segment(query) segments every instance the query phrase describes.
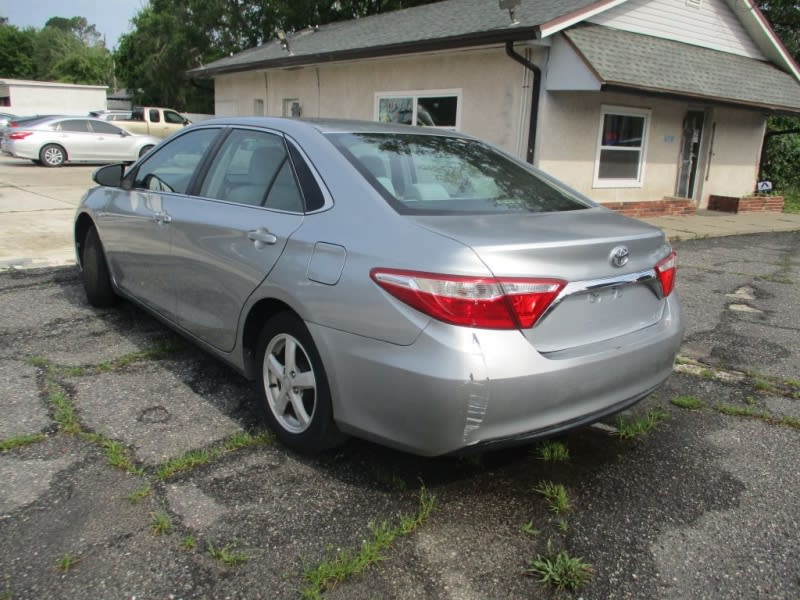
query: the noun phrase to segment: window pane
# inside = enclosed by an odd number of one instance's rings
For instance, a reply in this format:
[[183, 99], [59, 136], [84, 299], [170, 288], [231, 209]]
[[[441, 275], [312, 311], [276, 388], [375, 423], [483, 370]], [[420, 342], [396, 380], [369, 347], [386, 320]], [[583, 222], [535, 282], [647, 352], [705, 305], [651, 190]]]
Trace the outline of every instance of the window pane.
[[272, 209], [295, 212], [303, 212], [303, 207], [302, 197], [293, 174], [290, 162], [285, 160], [270, 189], [265, 206]]
[[91, 128], [93, 132], [114, 135], [120, 135], [120, 129], [113, 125], [109, 123], [102, 121], [90, 121], [89, 123]]
[[67, 120], [60, 123], [60, 128], [62, 131], [81, 132], [88, 132], [88, 122], [85, 120]]
[[180, 136], [156, 151], [149, 154], [147, 160], [143, 162], [135, 173], [134, 187], [167, 192], [186, 193], [195, 169], [200, 162], [205, 152], [219, 133], [219, 129], [201, 129]]
[[405, 98], [381, 98], [379, 101], [379, 121], [385, 123], [397, 123], [411, 125], [413, 114], [413, 99], [409, 97]]
[[547, 212], [580, 209], [588, 206], [567, 189], [504, 156], [485, 144], [475, 141], [445, 136], [405, 134], [352, 134], [329, 134], [329, 138], [381, 195], [399, 212], [406, 214], [429, 214], [442, 215], [462, 213], [473, 214]]
[[149, 118], [150, 122], [155, 123], [160, 122], [160, 114], [158, 110], [159, 109], [150, 109], [149, 112]]
[[600, 154], [600, 162], [598, 176], [599, 179], [621, 179], [638, 180], [639, 172], [640, 151], [620, 150], [609, 150], [603, 149]]
[[450, 96], [448, 97], [421, 97], [418, 99], [417, 112], [417, 125], [455, 127], [456, 125], [457, 101], [457, 96]]
[[604, 118], [602, 142], [602, 146], [612, 146], [641, 147], [642, 143], [645, 120], [644, 117], [635, 116], [606, 114]]
[[201, 196], [257, 206], [263, 206], [268, 191], [279, 170], [286, 160], [286, 152], [282, 139], [278, 136], [262, 132], [236, 129], [228, 136], [213, 162], [200, 191]]
[[183, 117], [179, 114], [171, 111], [164, 111], [164, 116], [165, 122], [169, 123], [178, 124], [183, 124], [185, 121]]

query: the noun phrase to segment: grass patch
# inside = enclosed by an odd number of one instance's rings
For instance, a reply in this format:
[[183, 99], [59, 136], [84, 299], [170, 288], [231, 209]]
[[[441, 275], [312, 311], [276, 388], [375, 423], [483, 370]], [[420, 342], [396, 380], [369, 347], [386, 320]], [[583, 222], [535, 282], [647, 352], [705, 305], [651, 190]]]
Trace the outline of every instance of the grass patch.
[[47, 400], [52, 410], [54, 419], [62, 431], [73, 436], [81, 432], [81, 427], [75, 415], [74, 408], [66, 393], [55, 383], [49, 382], [47, 386]]
[[698, 410], [705, 407], [705, 402], [696, 396], [689, 395], [685, 396], [677, 396], [670, 400], [672, 404], [681, 408], [692, 410]]
[[228, 566], [234, 566], [249, 561], [249, 556], [244, 553], [236, 551], [236, 543], [233, 542], [219, 548], [215, 547], [210, 541], [207, 546], [207, 550], [210, 556]]
[[560, 514], [568, 512], [571, 508], [566, 489], [563, 484], [557, 484], [550, 481], [542, 481], [535, 489], [536, 492], [544, 497], [548, 504], [551, 511]]
[[64, 367], [59, 370], [64, 375], [70, 377], [76, 377], [84, 375], [86, 373], [86, 369], [84, 367], [76, 366], [70, 367]]
[[784, 204], [783, 213], [800, 213], [800, 189], [790, 189], [788, 190], [783, 190]]
[[623, 439], [632, 439], [643, 435], [656, 427], [659, 422], [666, 418], [667, 412], [660, 408], [652, 408], [642, 417], [627, 419], [621, 415], [617, 416], [616, 425], [617, 430], [616, 435]]
[[42, 368], [47, 368], [50, 364], [48, 360], [42, 357], [38, 356], [31, 356], [28, 360], [29, 364], [35, 367]]
[[91, 433], [81, 433], [82, 438], [99, 446], [103, 451], [106, 457], [108, 464], [127, 472], [136, 475], [144, 475], [144, 469], [135, 465], [134, 460], [128, 448], [120, 442], [109, 438], [101, 434]]
[[196, 549], [198, 544], [196, 538], [191, 535], [186, 535], [181, 541], [181, 547], [186, 550], [192, 550]]
[[80, 557], [72, 554], [68, 552], [60, 557], [56, 563], [56, 568], [65, 572], [71, 570], [83, 559]]
[[159, 511], [152, 514], [151, 530], [154, 535], [165, 535], [170, 533], [172, 529], [171, 521], [169, 515], [164, 511]]
[[43, 441], [47, 437], [41, 433], [37, 433], [35, 434], [13, 436], [0, 441], [0, 451], [3, 452], [33, 444]]
[[407, 484], [405, 480], [394, 472], [390, 472], [378, 466], [374, 465], [370, 467], [370, 472], [374, 480], [378, 483], [386, 487], [395, 491], [402, 492], [407, 490]]
[[538, 555], [525, 570], [526, 573], [537, 577], [539, 582], [545, 585], [549, 585], [561, 590], [576, 592], [589, 580], [593, 573], [593, 568], [591, 564], [584, 562], [582, 558], [570, 556], [566, 549], [554, 554], [548, 542], [547, 552], [543, 555]]
[[720, 403], [715, 406], [716, 410], [724, 415], [751, 418], [757, 419], [768, 424], [785, 426], [800, 430], [800, 418], [788, 416], [776, 417], [764, 411], [759, 410], [752, 405], [744, 406], [745, 407]]
[[530, 535], [537, 536], [541, 534], [541, 530], [537, 529], [534, 524], [533, 520], [532, 520], [522, 525], [520, 529], [525, 533]]
[[101, 372], [108, 372], [120, 369], [134, 363], [149, 360], [156, 360], [175, 353], [185, 348], [182, 344], [170, 342], [163, 342], [156, 345], [149, 349], [124, 355], [116, 359], [104, 362], [96, 366], [96, 369]]
[[560, 441], [548, 440], [534, 447], [533, 452], [539, 459], [550, 462], [567, 462], [570, 458], [569, 450], [566, 444]]
[[564, 519], [562, 519], [558, 521], [558, 527], [561, 532], [566, 533], [569, 531], [569, 523]]
[[400, 515], [399, 523], [393, 525], [387, 521], [369, 524], [371, 536], [363, 541], [359, 551], [341, 550], [312, 567], [305, 568], [303, 575], [306, 584], [301, 590], [302, 597], [308, 599], [320, 599], [323, 592], [348, 578], [361, 573], [369, 566], [385, 559], [383, 553], [396, 538], [409, 535], [428, 519], [436, 504], [435, 498], [424, 486], [420, 489], [418, 511], [413, 515]]

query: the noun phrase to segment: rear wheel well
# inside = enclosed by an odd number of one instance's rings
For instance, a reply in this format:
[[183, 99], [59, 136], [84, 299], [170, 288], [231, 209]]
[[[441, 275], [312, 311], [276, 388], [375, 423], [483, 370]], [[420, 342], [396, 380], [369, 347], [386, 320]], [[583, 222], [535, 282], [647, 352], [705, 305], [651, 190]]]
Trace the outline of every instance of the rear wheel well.
[[252, 379], [259, 375], [260, 365], [256, 364], [256, 357], [260, 334], [267, 320], [276, 314], [282, 312], [289, 312], [300, 318], [294, 310], [287, 304], [277, 299], [262, 299], [251, 308], [244, 325], [242, 346], [244, 355], [244, 367], [247, 377]]

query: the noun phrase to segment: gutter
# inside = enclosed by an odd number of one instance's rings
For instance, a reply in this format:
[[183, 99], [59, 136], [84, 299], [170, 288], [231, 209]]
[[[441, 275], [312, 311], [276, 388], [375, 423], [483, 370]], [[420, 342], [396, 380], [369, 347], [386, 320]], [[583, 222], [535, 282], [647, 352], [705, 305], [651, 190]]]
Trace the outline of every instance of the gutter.
[[539, 99], [541, 87], [541, 69], [532, 62], [516, 52], [514, 49], [514, 41], [507, 41], [505, 45], [506, 54], [512, 59], [521, 64], [532, 72], [534, 78], [531, 103], [526, 161], [532, 165], [534, 162], [535, 147], [539, 112]]
[[295, 55], [283, 55], [278, 57], [258, 59], [232, 63], [229, 58], [221, 59], [209, 65], [191, 69], [185, 72], [189, 77], [213, 77], [218, 75], [256, 70], [299, 67], [371, 58], [378, 58], [447, 50], [478, 47], [488, 45], [534, 39], [538, 38], [538, 27], [522, 27], [511, 29], [501, 29], [412, 42], [403, 42], [379, 46]]

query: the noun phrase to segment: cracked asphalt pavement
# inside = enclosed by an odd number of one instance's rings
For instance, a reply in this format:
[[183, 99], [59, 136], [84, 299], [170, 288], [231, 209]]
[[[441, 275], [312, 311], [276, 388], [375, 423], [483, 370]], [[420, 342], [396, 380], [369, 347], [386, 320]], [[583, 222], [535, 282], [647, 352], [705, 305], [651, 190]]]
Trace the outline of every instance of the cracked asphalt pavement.
[[[339, 599], [630, 598], [743, 598], [797, 599], [800, 595], [800, 337], [797, 317], [800, 286], [800, 232], [679, 241], [678, 291], [687, 315], [687, 332], [675, 373], [663, 388], [626, 413], [625, 419], [651, 414], [654, 428], [630, 440], [600, 428], [585, 428], [558, 438], [569, 449], [569, 462], [544, 462], [532, 446], [463, 458], [423, 459], [354, 440], [339, 450], [314, 458], [297, 455], [262, 435], [254, 388], [237, 374], [191, 346], [132, 304], [99, 311], [87, 305], [75, 267], [0, 272], [0, 565], [0, 599], [119, 598], [282, 598], [315, 597], [305, 572], [344, 553], [357, 553], [379, 522], [397, 523], [418, 510], [421, 487], [436, 500], [430, 516], [407, 535], [396, 536], [374, 564], [322, 590], [322, 597]], [[576, 592], [556, 590], [524, 572], [534, 558], [563, 550], [591, 565], [592, 578]], [[572, 509], [557, 515], [535, 489], [545, 480], [564, 484]], [[695, 409], [681, 408], [671, 401], [689, 396], [703, 405]]]

